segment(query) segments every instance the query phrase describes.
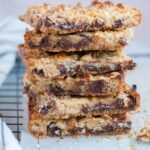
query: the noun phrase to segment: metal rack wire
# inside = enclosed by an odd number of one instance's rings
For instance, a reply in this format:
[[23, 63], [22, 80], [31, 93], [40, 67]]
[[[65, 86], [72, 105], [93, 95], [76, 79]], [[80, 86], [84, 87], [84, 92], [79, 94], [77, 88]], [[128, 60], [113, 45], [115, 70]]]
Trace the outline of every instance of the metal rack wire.
[[3, 84], [0, 88], [0, 113], [3, 121], [5, 121], [12, 131], [18, 140], [20, 141], [21, 127], [23, 124], [22, 125], [23, 115], [23, 111], [21, 99], [22, 97], [22, 79], [24, 72], [24, 67], [19, 58], [20, 57], [17, 57], [15, 66], [14, 67]]

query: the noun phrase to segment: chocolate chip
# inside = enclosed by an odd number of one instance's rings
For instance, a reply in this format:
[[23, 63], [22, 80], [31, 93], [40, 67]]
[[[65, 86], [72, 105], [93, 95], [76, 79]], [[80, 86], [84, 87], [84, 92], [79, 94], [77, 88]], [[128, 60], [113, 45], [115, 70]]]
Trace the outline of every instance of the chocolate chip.
[[89, 86], [89, 91], [92, 93], [97, 93], [98, 94], [104, 92], [106, 87], [106, 82], [103, 80], [96, 80], [98, 81], [93, 81]]
[[76, 23], [78, 24], [74, 25], [74, 29], [81, 30], [83, 30], [83, 28], [86, 32], [87, 27], [88, 29], [89, 24], [85, 22], [86, 23]]
[[106, 73], [112, 71], [112, 69], [108, 66], [101, 66], [103, 67], [99, 67], [98, 70], [99, 73]]
[[45, 20], [44, 21], [46, 27], [49, 27], [56, 24], [51, 20], [51, 19], [46, 16]]
[[77, 65], [75, 68], [76, 72], [76, 74], [81, 75], [83, 75], [83, 72], [80, 66], [81, 65]]
[[83, 130], [83, 128], [79, 127], [73, 127], [75, 128], [68, 129], [68, 133], [69, 132], [74, 135], [75, 134], [81, 133]]
[[133, 84], [132, 87], [133, 90], [137, 90], [137, 85]]
[[97, 72], [97, 67], [95, 67], [95, 66], [90, 64], [86, 64], [85, 66], [85, 70], [89, 72]]
[[134, 69], [136, 66], [136, 62], [135, 64], [132, 60], [127, 64], [129, 65], [125, 66], [126, 71], [127, 69], [130, 70]]
[[88, 114], [90, 110], [88, 106], [83, 106], [81, 110], [83, 113]]
[[70, 68], [69, 71], [69, 75], [73, 77], [74, 76], [76, 75], [76, 71], [75, 68]]
[[45, 75], [43, 69], [39, 69], [36, 68], [32, 69], [32, 72], [42, 77], [46, 76]]
[[52, 84], [51, 85], [50, 83], [48, 92], [49, 94], [53, 93], [53, 94], [58, 96], [63, 95], [64, 95], [64, 91], [60, 86]]
[[123, 99], [117, 99], [114, 104], [115, 107], [119, 109], [122, 108], [124, 108], [124, 103]]
[[82, 108], [82, 112], [86, 114], [91, 113], [98, 113], [102, 112], [106, 110], [112, 110], [114, 107], [111, 105], [109, 105], [103, 104], [99, 102], [100, 103], [95, 104], [95, 105], [90, 107], [88, 106], [83, 106]]
[[30, 86], [29, 85], [25, 85], [24, 88], [24, 92], [26, 93], [30, 90]]
[[50, 109], [46, 106], [42, 106], [44, 107], [40, 108], [40, 112], [39, 110], [40, 114], [47, 114], [49, 110]]
[[112, 26], [114, 28], [119, 28], [123, 26], [123, 20], [121, 19], [117, 19], [119, 20], [115, 20]]
[[73, 46], [77, 49], [78, 49], [82, 48], [86, 46], [88, 46], [88, 45], [91, 41], [91, 39], [89, 38], [84, 38], [78, 42]]
[[40, 45], [42, 47], [46, 47], [50, 46], [49, 39], [49, 38], [50, 37], [46, 36], [41, 40]]
[[119, 128], [116, 124], [112, 125], [108, 125], [104, 127], [103, 128], [104, 131], [111, 132], [115, 131], [118, 127]]
[[63, 23], [58, 25], [58, 29], [59, 28], [63, 30], [71, 30], [75, 28], [73, 27], [75, 27], [73, 22], [72, 22], [67, 21]]
[[60, 48], [64, 50], [68, 50], [68, 49], [72, 48], [72, 43], [66, 39], [65, 38], [61, 38], [63, 39], [58, 40], [55, 46], [55, 47]]
[[130, 100], [129, 104], [129, 108], [132, 109], [136, 106], [136, 97], [135, 97], [131, 95], [128, 96], [128, 97]]
[[37, 46], [33, 43], [35, 42], [29, 41], [27, 41], [27, 45], [31, 48], [36, 48]]
[[119, 43], [123, 46], [127, 45], [127, 40], [123, 37], [122, 36], [119, 40]]
[[57, 67], [60, 72], [61, 75], [63, 75], [67, 74], [67, 69], [64, 64], [58, 64]]
[[61, 129], [57, 127], [56, 127], [55, 123], [51, 122], [53, 123], [50, 123], [47, 127], [47, 132], [51, 132], [49, 133], [53, 135], [51, 136], [61, 136], [62, 132], [61, 134]]
[[44, 106], [40, 108], [40, 114], [47, 114], [49, 111], [53, 111], [56, 107], [56, 105], [55, 101], [51, 101], [46, 105], [44, 105]]
[[94, 27], [102, 27], [104, 24], [105, 23], [100, 20], [95, 20], [95, 22], [91, 25]]
[[68, 94], [72, 96], [79, 95], [80, 95], [81, 91], [82, 90], [78, 87], [75, 87], [73, 88], [69, 90], [68, 89]]

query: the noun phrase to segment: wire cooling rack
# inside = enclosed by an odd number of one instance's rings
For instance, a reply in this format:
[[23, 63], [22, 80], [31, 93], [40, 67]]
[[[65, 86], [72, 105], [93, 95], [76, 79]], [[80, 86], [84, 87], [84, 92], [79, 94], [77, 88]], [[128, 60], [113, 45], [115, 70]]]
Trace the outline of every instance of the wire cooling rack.
[[3, 121], [5, 121], [12, 131], [18, 140], [20, 141], [21, 133], [21, 128], [23, 120], [23, 111], [21, 99], [22, 97], [22, 79], [24, 72], [24, 67], [19, 57], [17, 57], [15, 66], [7, 77], [5, 81], [1, 87], [0, 88], [0, 114], [2, 118]]

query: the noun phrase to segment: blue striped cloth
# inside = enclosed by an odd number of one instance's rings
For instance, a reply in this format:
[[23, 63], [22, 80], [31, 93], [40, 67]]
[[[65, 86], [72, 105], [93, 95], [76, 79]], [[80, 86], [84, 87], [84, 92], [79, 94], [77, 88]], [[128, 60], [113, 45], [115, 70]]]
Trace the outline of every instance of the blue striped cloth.
[[1, 20], [0, 27], [0, 86], [3, 83], [7, 75], [11, 70], [13, 67], [15, 63], [16, 56], [18, 48], [18, 44], [23, 43], [23, 37], [24, 31], [27, 26], [27, 25], [24, 24], [16, 18], [12, 17], [9, 17], [2, 21]]

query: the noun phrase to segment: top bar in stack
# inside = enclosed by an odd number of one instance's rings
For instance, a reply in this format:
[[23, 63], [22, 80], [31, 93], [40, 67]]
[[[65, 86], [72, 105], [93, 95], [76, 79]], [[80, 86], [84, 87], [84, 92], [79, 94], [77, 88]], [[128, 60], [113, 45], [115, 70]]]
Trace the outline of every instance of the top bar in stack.
[[42, 5], [32, 6], [28, 8], [24, 15], [20, 16], [20, 19], [28, 23], [35, 28], [35, 29], [45, 33], [62, 34], [67, 34], [71, 33], [87, 31], [106, 30], [118, 30], [138, 26], [136, 25], [140, 24], [141, 18], [141, 12], [133, 8], [122, 5], [124, 4], [119, 4], [115, 5], [110, 2], [101, 3], [96, 0], [92, 3], [92, 5], [88, 7], [84, 7], [78, 4], [79, 5], [73, 6], [67, 6], [61, 5], [55, 6], [44, 4]]

